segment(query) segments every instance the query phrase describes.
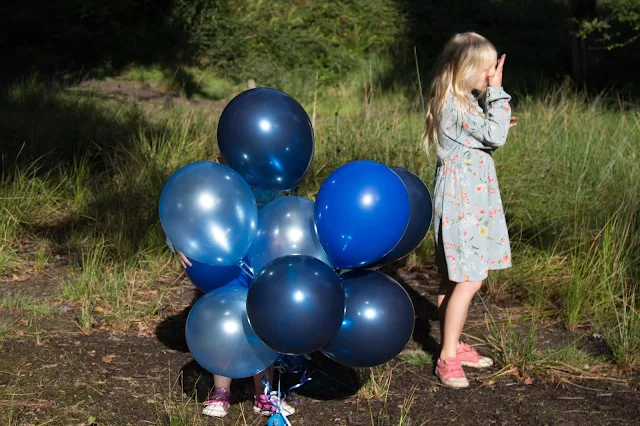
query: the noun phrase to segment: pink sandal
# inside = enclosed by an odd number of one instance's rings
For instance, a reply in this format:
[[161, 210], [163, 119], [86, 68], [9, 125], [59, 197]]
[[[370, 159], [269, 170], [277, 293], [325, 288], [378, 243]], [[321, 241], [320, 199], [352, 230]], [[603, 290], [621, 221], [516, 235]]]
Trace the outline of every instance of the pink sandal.
[[444, 360], [438, 359], [435, 371], [436, 375], [445, 386], [456, 388], [464, 388], [469, 386], [469, 383], [465, 375], [460, 362], [456, 358], [452, 357]]
[[204, 415], [219, 418], [225, 417], [229, 409], [230, 403], [230, 394], [226, 389], [222, 388], [217, 388], [210, 394], [208, 400], [204, 402], [204, 407], [202, 413]]
[[[254, 405], [253, 407], [254, 413], [259, 414], [266, 416], [270, 416], [276, 412], [276, 404], [278, 399], [276, 395], [271, 395], [261, 394], [259, 395], [254, 395]], [[282, 401], [281, 410], [287, 417], [295, 413], [295, 408], [286, 403], [287, 402]]]
[[476, 350], [464, 342], [460, 342], [457, 349], [457, 353], [456, 357], [463, 367], [464, 366], [474, 368], [485, 368], [489, 367], [493, 365], [493, 360], [488, 357], [484, 357], [478, 354]]

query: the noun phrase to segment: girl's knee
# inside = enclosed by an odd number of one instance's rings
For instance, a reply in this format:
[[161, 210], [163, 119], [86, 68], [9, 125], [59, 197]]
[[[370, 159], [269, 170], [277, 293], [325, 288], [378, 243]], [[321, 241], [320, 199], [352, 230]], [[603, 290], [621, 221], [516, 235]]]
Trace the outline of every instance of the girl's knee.
[[481, 280], [477, 282], [467, 282], [461, 283], [461, 284], [465, 290], [474, 294], [480, 289], [482, 285], [482, 284]]

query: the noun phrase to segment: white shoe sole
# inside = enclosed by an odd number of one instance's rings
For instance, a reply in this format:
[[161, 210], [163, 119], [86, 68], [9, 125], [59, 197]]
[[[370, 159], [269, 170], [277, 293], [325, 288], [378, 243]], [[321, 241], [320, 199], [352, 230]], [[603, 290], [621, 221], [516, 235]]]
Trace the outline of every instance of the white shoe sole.
[[214, 407], [206, 406], [202, 411], [202, 415], [218, 418], [222, 418], [226, 416], [228, 411], [224, 411], [222, 408], [218, 407]]
[[470, 362], [460, 361], [461, 365], [464, 366], [472, 368], [477, 368], [479, 369], [491, 367], [494, 363], [492, 359], [490, 358], [484, 357], [486, 358], [483, 358], [479, 361], [475, 363]]
[[452, 388], [465, 388], [469, 386], [469, 381], [465, 378], [457, 378], [446, 380], [441, 377], [437, 372], [437, 369], [436, 371], [436, 375], [441, 383], [446, 386]]
[[[274, 414], [275, 412], [268, 410], [261, 410], [260, 408], [253, 406], [253, 410], [255, 414], [259, 414], [263, 416], [270, 416]], [[292, 415], [296, 412], [294, 408], [293, 407], [289, 407], [285, 412], [285, 413], [287, 417]]]

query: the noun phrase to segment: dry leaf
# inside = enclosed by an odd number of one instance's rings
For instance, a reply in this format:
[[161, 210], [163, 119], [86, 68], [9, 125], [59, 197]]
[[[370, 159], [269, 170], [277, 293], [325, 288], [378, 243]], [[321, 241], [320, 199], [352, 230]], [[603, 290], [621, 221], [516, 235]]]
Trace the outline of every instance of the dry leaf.
[[497, 383], [496, 382], [495, 380], [489, 380], [491, 381], [487, 382], [487, 386], [493, 386]]
[[527, 375], [524, 381], [524, 384], [527, 385], [531, 385], [535, 382], [534, 381], [531, 377]]
[[94, 309], [94, 311], [98, 313], [102, 313], [104, 312], [104, 308], [100, 307], [101, 306], [96, 306]]
[[12, 281], [18, 282], [22, 282], [26, 281], [30, 279], [30, 275], [26, 272], [19, 275], [15, 274], [12, 275]]
[[103, 362], [107, 363], [111, 363], [116, 356], [115, 354], [109, 354], [102, 358]]

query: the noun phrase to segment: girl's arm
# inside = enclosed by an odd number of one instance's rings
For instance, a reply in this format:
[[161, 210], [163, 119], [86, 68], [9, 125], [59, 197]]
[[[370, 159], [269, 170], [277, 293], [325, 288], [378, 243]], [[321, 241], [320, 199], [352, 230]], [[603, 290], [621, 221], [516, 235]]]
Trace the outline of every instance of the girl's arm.
[[465, 106], [452, 94], [448, 95], [447, 101], [444, 107], [441, 127], [445, 135], [452, 140], [468, 147], [478, 149], [496, 148], [503, 145], [506, 140], [510, 122], [511, 112], [508, 102], [511, 98], [502, 88], [494, 87], [488, 87], [486, 100], [487, 110], [484, 117], [473, 109], [469, 112], [464, 111]]
[[511, 109], [509, 103], [511, 96], [506, 93], [502, 87], [488, 87], [486, 97], [486, 108], [485, 117], [474, 113], [469, 120], [469, 131], [472, 136], [486, 146], [492, 148], [498, 148], [505, 144], [510, 126], [511, 118]]

